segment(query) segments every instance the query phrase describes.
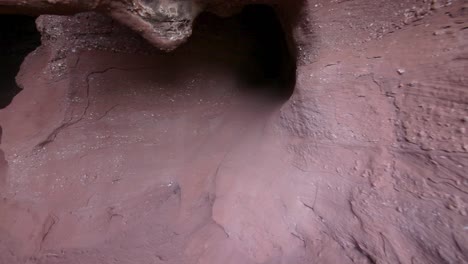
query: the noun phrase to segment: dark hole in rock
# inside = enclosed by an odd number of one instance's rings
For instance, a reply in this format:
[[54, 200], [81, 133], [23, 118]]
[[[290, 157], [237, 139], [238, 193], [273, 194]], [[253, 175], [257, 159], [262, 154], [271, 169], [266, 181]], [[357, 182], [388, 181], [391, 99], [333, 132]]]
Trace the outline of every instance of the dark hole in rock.
[[245, 73], [245, 80], [251, 84], [257, 85], [262, 88], [265, 85], [275, 90], [274, 93], [287, 99], [292, 95], [295, 85], [296, 62], [288, 47], [286, 35], [274, 9], [265, 5], [250, 5], [245, 7], [240, 15], [241, 27], [245, 32], [247, 37], [254, 39], [250, 54], [252, 61], [251, 68], [247, 66]]
[[[235, 61], [233, 68], [238, 77], [239, 88], [242, 92], [260, 94], [282, 100], [288, 100], [293, 93], [296, 81], [296, 61], [295, 57], [288, 47], [287, 36], [275, 11], [272, 7], [265, 5], [249, 5], [244, 7], [241, 13], [229, 18], [220, 18], [208, 13], [201, 14], [195, 24], [193, 36], [188, 45], [192, 42], [196, 42], [200, 36], [200, 32], [210, 32], [220, 39], [218, 42], [233, 41], [227, 45], [224, 45], [225, 61]], [[208, 39], [214, 36], [203, 36]]]
[[34, 17], [13, 15], [1, 15], [0, 18], [0, 109], [4, 108], [10, 104], [12, 100], [21, 90], [16, 83], [15, 78], [24, 59], [28, 54], [40, 45], [40, 35], [36, 28]]

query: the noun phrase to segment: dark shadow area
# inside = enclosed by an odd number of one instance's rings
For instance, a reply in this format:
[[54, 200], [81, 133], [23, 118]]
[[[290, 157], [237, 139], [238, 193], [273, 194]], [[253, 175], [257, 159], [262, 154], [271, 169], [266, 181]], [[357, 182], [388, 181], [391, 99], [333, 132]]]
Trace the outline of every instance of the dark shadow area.
[[22, 90], [16, 84], [15, 78], [24, 59], [28, 54], [40, 45], [40, 35], [36, 28], [35, 17], [11, 15], [1, 15], [0, 18], [0, 110], [6, 107], [11, 103], [12, 99]]
[[248, 82], [249, 86], [256, 86], [261, 87], [266, 86], [275, 89], [274, 93], [287, 99], [292, 95], [295, 85], [296, 62], [288, 47], [286, 36], [280, 21], [273, 8], [265, 5], [250, 5], [245, 7], [239, 17], [241, 28], [245, 33], [245, 37], [253, 40], [250, 52], [251, 64], [242, 70], [244, 76], [244, 80]]
[[[209, 42], [213, 43], [211, 47], [202, 47], [198, 52], [206, 51], [213, 55], [205, 60], [217, 60], [212, 57], [217, 56], [218, 63], [231, 64], [238, 77], [239, 89], [247, 93], [252, 92], [274, 97], [284, 100], [288, 100], [294, 91], [296, 80], [296, 59], [288, 47], [287, 36], [275, 11], [272, 7], [265, 5], [247, 5], [240, 14], [227, 18], [221, 18], [208, 13], [201, 14], [196, 22], [192, 38], [185, 46], [181, 48], [181, 52], [195, 42]], [[216, 50], [223, 46], [223, 51]]]

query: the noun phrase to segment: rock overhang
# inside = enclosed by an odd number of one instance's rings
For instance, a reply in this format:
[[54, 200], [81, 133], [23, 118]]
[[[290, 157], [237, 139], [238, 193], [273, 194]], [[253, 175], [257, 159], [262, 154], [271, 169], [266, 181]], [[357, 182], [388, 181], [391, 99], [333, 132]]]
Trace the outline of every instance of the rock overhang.
[[252, 4], [262, 4], [272, 6], [276, 9], [282, 12], [289, 10], [289, 6], [302, 3], [302, 0], [297, 0], [289, 2], [284, 1], [266, 0], [259, 1], [253, 0], [226, 1], [214, 0], [125, 0], [89, 1], [67, 0], [38, 0], [28, 1], [0, 0], [0, 13], [6, 13], [10, 14], [19, 13], [36, 14], [34, 15], [47, 14], [61, 14], [66, 15], [89, 11], [96, 11], [110, 16], [119, 22], [127, 26], [139, 34], [156, 47], [162, 50], [169, 51], [173, 50], [188, 40], [192, 33], [192, 29], [195, 21], [199, 14], [205, 12], [209, 12], [224, 17], [233, 15], [241, 11], [244, 6]]

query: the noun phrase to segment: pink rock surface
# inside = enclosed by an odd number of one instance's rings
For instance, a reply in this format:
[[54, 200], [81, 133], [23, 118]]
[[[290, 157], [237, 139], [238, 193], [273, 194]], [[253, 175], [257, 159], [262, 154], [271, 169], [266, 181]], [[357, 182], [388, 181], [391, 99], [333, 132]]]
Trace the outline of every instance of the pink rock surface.
[[136, 35], [105, 17], [90, 12], [69, 17], [41, 16], [37, 22], [44, 43], [25, 59], [17, 78], [22, 90], [8, 107], [0, 111], [1, 138], [0, 167], [0, 263], [358, 263], [468, 263], [468, 181], [467, 177], [468, 151], [467, 7], [464, 1], [356, 1], [308, 1], [300, 8], [300, 14], [277, 9], [297, 64], [295, 87], [289, 98], [288, 82], [258, 82], [255, 48], [257, 34], [244, 27], [242, 17], [220, 18], [205, 14], [197, 22], [191, 39], [172, 53], [163, 53], [150, 47]]

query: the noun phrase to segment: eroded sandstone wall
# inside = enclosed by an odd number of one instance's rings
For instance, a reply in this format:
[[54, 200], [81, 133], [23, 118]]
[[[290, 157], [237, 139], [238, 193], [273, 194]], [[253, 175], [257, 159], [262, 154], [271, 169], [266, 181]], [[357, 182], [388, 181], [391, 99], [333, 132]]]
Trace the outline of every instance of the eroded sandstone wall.
[[[165, 54], [154, 49], [138, 36], [105, 16], [89, 13], [69, 17], [41, 16], [37, 22], [44, 44], [26, 58], [17, 79], [24, 89], [0, 115], [3, 130], [2, 145], [6, 162], [0, 209], [0, 262], [9, 263], [391, 263], [468, 263], [467, 218], [468, 189], [467, 118], [467, 1], [306, 1], [299, 7], [274, 4], [297, 62], [296, 84], [292, 97], [279, 99], [269, 93], [273, 86], [259, 88], [243, 79], [242, 70], [249, 67], [253, 59], [248, 53], [253, 43], [235, 18], [203, 18], [190, 40], [172, 53]], [[211, 3], [211, 9], [219, 15], [222, 9], [237, 10], [220, 1]]]

